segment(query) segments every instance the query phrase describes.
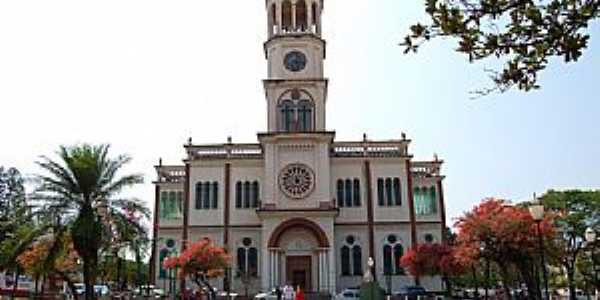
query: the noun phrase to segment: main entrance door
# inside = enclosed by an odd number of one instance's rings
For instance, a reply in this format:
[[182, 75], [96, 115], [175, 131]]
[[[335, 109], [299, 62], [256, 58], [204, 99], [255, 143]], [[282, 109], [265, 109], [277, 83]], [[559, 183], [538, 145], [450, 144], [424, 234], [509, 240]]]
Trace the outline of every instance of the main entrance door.
[[304, 291], [312, 291], [311, 286], [311, 256], [288, 256], [286, 259], [286, 275], [287, 281], [291, 283], [295, 290], [298, 286]]

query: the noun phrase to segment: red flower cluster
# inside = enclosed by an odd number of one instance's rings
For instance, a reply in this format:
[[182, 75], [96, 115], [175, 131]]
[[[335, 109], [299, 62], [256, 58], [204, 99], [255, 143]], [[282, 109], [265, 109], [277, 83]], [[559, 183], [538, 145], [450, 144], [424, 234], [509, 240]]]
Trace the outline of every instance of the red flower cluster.
[[[538, 247], [537, 230], [537, 225], [530, 214], [527, 208], [511, 205], [503, 200], [489, 198], [459, 219], [455, 225], [458, 230], [456, 255], [463, 264], [476, 261], [483, 255], [496, 260], [510, 259], [514, 255], [535, 253]], [[547, 214], [546, 218], [540, 222], [541, 233], [545, 240], [552, 240], [555, 234], [553, 224], [553, 218], [552, 214]], [[480, 249], [483, 245], [486, 252], [482, 254]]]
[[217, 277], [223, 274], [224, 271], [230, 263], [231, 259], [224, 248], [216, 246], [210, 239], [204, 239], [192, 244], [178, 257], [167, 258], [163, 263], [163, 267], [170, 269], [179, 267], [181, 275], [185, 276], [190, 275], [196, 275], [200, 274], [210, 278]]
[[402, 257], [400, 262], [401, 266], [407, 268], [409, 272], [414, 276], [420, 276], [427, 275], [431, 276], [440, 275], [452, 275], [462, 273], [465, 269], [456, 258], [453, 248], [446, 244], [432, 243], [424, 243], [412, 248]]

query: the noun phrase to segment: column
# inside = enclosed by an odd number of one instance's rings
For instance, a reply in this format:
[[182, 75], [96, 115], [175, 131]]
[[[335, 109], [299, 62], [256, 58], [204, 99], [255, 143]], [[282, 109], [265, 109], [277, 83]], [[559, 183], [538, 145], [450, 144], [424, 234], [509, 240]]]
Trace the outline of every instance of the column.
[[306, 11], [307, 17], [307, 26], [306, 31], [311, 32], [313, 31], [313, 24], [312, 7], [312, 3], [307, 3], [307, 7]]
[[282, 3], [279, 2], [277, 6], [276, 4], [276, 10], [277, 18], [276, 16], [277, 26], [277, 30], [276, 34], [278, 34], [282, 33], [282, 25], [283, 15]]
[[268, 274], [269, 278], [269, 288], [273, 288], [279, 285], [280, 283], [279, 272], [280, 274], [280, 261], [281, 253], [280, 249], [276, 248], [270, 248], [269, 251], [269, 266], [270, 274]]
[[296, 4], [295, 1], [292, 5], [292, 32], [295, 32], [297, 28], [296, 11]]

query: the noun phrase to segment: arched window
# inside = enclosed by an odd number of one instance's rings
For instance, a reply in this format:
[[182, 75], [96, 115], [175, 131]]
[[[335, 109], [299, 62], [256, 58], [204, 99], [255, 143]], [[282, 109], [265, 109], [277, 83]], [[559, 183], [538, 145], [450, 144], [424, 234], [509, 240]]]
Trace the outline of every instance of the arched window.
[[291, 89], [282, 94], [278, 106], [278, 114], [279, 130], [285, 132], [305, 132], [314, 130], [314, 105], [310, 94], [304, 91], [296, 89]]
[[361, 197], [360, 186], [360, 182], [358, 179], [354, 179], [353, 182], [353, 203], [355, 207], [360, 207], [361, 205]]
[[362, 275], [362, 254], [361, 247], [359, 246], [354, 246], [352, 249], [353, 272], [353, 275], [358, 276]]
[[307, 14], [307, 8], [306, 4], [304, 0], [298, 0], [296, 3], [296, 8], [295, 6], [296, 14], [296, 29], [297, 29], [301, 31], [306, 31], [308, 27]]
[[250, 238], [243, 238], [237, 250], [237, 264], [238, 270], [241, 274], [248, 275], [254, 277], [258, 276], [258, 249], [254, 245], [254, 241]]
[[343, 246], [341, 249], [341, 270], [342, 276], [349, 276], [351, 275], [350, 270], [350, 248], [347, 246]]
[[287, 132], [291, 132], [294, 128], [294, 103], [290, 100], [286, 100], [281, 103], [280, 108], [280, 127], [282, 131]]
[[400, 265], [400, 261], [403, 254], [403, 248], [400, 241], [397, 236], [392, 234], [388, 236], [384, 242], [383, 250], [384, 272], [385, 275], [404, 275], [404, 270]]
[[282, 28], [284, 32], [288, 32], [291, 31], [292, 27], [292, 5], [290, 0], [284, 0], [282, 4]]
[[312, 121], [313, 115], [312, 110], [312, 105], [310, 101], [308, 100], [301, 100], [298, 105], [298, 122], [299, 126], [298, 130], [302, 132], [312, 131]]
[[338, 207], [344, 207], [344, 182], [342, 179], [338, 179], [340, 180], [337, 180], [337, 197]]
[[239, 180], [236, 184], [236, 208], [242, 208], [243, 195], [242, 194], [242, 182], [239, 182]]
[[348, 207], [352, 207], [352, 193], [353, 189], [352, 186], [352, 182], [350, 179], [346, 179], [345, 182], [345, 205]]
[[350, 235], [345, 238], [344, 244], [341, 248], [341, 272], [343, 276], [362, 276], [362, 250], [360, 246], [357, 242], [355, 236]]
[[395, 274], [398, 275], [402, 275], [404, 274], [404, 270], [403, 269], [400, 265], [400, 261], [403, 255], [403, 249], [402, 245], [398, 244], [396, 244], [393, 249], [394, 249], [394, 258]]

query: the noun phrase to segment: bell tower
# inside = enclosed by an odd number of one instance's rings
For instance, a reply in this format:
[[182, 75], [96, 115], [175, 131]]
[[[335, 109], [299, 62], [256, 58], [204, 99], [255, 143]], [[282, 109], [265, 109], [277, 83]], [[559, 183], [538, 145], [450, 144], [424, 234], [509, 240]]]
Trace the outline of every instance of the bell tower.
[[304, 133], [325, 131], [325, 107], [327, 92], [327, 80], [324, 76], [324, 64], [326, 44], [321, 36], [322, 30], [322, 22], [323, 0], [266, 0], [266, 6], [268, 18], [268, 39], [264, 44], [265, 57], [268, 63], [268, 78], [264, 81], [264, 85], [268, 107], [268, 132], [273, 133]]

